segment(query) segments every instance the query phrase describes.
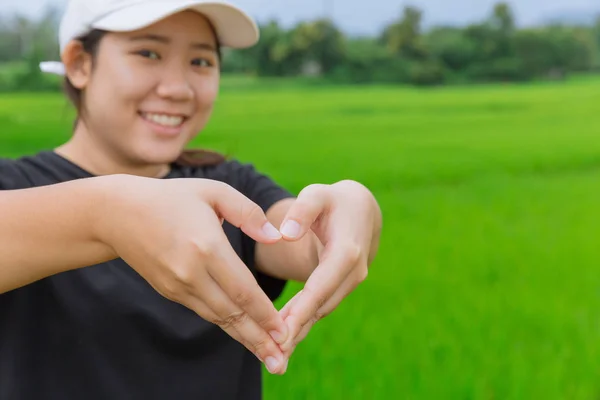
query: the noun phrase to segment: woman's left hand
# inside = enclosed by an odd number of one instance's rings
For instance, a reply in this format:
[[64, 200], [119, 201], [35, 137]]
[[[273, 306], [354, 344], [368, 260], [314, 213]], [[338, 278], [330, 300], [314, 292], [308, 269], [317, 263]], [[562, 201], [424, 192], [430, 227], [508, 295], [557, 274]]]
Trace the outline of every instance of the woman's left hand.
[[304, 339], [314, 324], [335, 310], [343, 299], [366, 279], [369, 267], [377, 251], [382, 222], [381, 210], [374, 197], [366, 187], [354, 181], [343, 181], [330, 185], [311, 185], [303, 189], [283, 220], [281, 231], [285, 240], [293, 241], [298, 240], [312, 231], [318, 240], [318, 265], [309, 277], [303, 290], [290, 300], [280, 312], [289, 329], [288, 339], [281, 347], [288, 359], [298, 343]]

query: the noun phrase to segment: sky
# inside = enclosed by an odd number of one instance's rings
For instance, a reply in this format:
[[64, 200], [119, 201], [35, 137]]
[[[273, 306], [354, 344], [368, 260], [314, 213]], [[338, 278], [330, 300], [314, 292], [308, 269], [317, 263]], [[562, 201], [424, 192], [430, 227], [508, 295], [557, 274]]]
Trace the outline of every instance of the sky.
[[[497, 0], [323, 0], [230, 0], [235, 4], [243, 8], [261, 22], [271, 18], [279, 20], [283, 25], [288, 26], [300, 20], [310, 19], [325, 15], [332, 15], [336, 23], [345, 31], [355, 34], [369, 34], [378, 33], [385, 24], [397, 17], [404, 5], [413, 5], [424, 11], [424, 24], [428, 26], [434, 24], [463, 24], [480, 20], [488, 15]], [[562, 14], [600, 12], [600, 0], [509, 0], [517, 18], [517, 23], [521, 26], [527, 26]], [[33, 16], [39, 15], [46, 6], [53, 4], [63, 8], [67, 0], [0, 0], [4, 4], [8, 4], [8, 8], [2, 7], [2, 13], [17, 11]]]

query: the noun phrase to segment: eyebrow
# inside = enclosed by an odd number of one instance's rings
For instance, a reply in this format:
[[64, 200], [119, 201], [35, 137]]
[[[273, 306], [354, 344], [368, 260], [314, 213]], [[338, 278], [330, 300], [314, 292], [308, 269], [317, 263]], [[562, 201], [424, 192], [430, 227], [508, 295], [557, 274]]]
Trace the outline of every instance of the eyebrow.
[[[143, 34], [145, 35], [135, 36], [129, 39], [133, 42], [140, 41], [152, 41], [159, 42], [164, 44], [168, 44], [172, 41], [168, 37], [154, 34]], [[204, 42], [198, 42], [192, 43], [190, 47], [196, 49], [207, 50], [215, 52], [217, 51], [214, 45]]]

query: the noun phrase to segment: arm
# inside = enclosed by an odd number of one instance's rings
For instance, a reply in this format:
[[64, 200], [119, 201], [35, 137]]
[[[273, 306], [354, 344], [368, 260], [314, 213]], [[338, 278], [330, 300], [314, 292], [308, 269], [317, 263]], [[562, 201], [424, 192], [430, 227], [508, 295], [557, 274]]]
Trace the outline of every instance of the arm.
[[85, 179], [30, 189], [0, 191], [0, 294], [58, 273], [107, 261], [119, 257], [135, 270], [161, 295], [194, 311], [201, 317], [217, 325], [255, 354], [274, 373], [285, 373], [283, 355], [277, 344], [287, 339], [287, 327], [270, 300], [256, 283], [252, 274], [233, 250], [221, 226], [224, 219], [260, 243], [275, 243], [282, 238], [276, 228], [269, 225], [260, 207], [230, 186], [220, 182], [202, 179], [184, 179], [162, 180], [121, 175]]
[[97, 239], [92, 232], [96, 222], [94, 212], [102, 201], [102, 187], [100, 178], [95, 184], [90, 179], [30, 189], [0, 191], [0, 294], [49, 276], [69, 270], [110, 260], [116, 257], [111, 248]]
[[[289, 301], [280, 312], [289, 327], [289, 338], [281, 347], [286, 357], [290, 357], [297, 344], [304, 339], [314, 324], [330, 313], [367, 277], [369, 268], [378, 250], [382, 225], [382, 214], [376, 199], [366, 187], [354, 181], [342, 181], [331, 185], [311, 185], [302, 190], [296, 200], [276, 203], [267, 215], [272, 218], [275, 226], [280, 226], [285, 241], [272, 246], [258, 245], [257, 254], [261, 256], [257, 263], [263, 271], [281, 277], [306, 281], [304, 288]], [[286, 231], [286, 222], [295, 221], [296, 229]]]

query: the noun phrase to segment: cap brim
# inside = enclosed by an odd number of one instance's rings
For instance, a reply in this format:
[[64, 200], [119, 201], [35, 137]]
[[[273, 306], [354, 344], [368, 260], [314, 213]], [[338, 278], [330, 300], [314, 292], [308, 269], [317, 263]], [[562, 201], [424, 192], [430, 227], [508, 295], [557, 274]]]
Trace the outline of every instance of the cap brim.
[[45, 62], [40, 62], [39, 66], [41, 71], [45, 73], [54, 74], [54, 75], [63, 76], [65, 75], [65, 68], [62, 62], [52, 61], [43, 61]]
[[188, 0], [172, 1], [167, 0], [163, 1], [151, 1], [134, 4], [111, 13], [93, 24], [93, 28], [115, 32], [124, 32], [142, 29], [176, 13], [186, 10], [194, 10], [206, 16], [212, 24], [217, 34], [220, 45], [227, 47], [240, 49], [250, 47], [256, 44], [259, 38], [259, 30], [253, 19], [240, 9], [226, 2], [214, 1]]

